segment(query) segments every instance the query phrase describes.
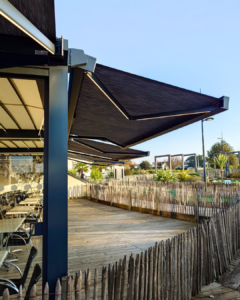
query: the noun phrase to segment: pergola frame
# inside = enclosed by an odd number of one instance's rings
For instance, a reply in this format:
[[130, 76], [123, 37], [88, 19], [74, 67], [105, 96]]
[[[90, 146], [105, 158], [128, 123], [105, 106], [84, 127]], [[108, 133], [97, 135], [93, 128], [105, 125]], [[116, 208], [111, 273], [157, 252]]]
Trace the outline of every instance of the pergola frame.
[[181, 156], [182, 158], [182, 170], [184, 170], [184, 156], [194, 156], [195, 158], [195, 170], [197, 173], [197, 154], [195, 153], [191, 153], [193, 154], [179, 154], [171, 155], [171, 154], [156, 156], [154, 157], [155, 163], [155, 172], [157, 172], [157, 158], [164, 157], [168, 157], [168, 159], [169, 169], [172, 170], [172, 166], [171, 159], [173, 157]]

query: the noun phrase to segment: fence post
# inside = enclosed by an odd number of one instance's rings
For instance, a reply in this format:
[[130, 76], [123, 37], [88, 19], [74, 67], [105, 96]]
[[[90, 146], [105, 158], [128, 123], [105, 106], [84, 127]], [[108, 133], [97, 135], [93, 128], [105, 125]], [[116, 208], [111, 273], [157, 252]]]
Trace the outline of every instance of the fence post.
[[157, 193], [157, 197], [158, 209], [158, 213], [160, 217], [161, 215], [160, 203], [161, 191], [161, 187], [159, 187], [159, 189]]
[[132, 201], [131, 188], [129, 191], [129, 210], [132, 210]]
[[3, 292], [2, 299], [5, 300], [10, 300], [10, 297], [8, 288], [6, 288]]
[[198, 195], [197, 194], [194, 196], [195, 200], [195, 211], [194, 209], [195, 219], [198, 224], [199, 222], [199, 206]]
[[[43, 300], [49, 300], [49, 286], [47, 282], [46, 283], [44, 289], [44, 291]], [[19, 300], [22, 298], [20, 296]], [[19, 291], [20, 293], [20, 288]], [[21, 288], [22, 290], [22, 287]], [[21, 292], [22, 294], [22, 291]]]
[[112, 207], [113, 205], [113, 195], [112, 186], [110, 186], [110, 203]]

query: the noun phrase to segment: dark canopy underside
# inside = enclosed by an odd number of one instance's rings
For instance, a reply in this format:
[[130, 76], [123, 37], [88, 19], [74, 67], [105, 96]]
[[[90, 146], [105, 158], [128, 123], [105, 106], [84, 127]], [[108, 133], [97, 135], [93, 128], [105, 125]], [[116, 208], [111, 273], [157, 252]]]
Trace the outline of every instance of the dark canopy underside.
[[113, 160], [130, 160], [136, 158], [147, 156], [150, 154], [147, 152], [143, 152], [138, 150], [130, 149], [124, 150], [121, 148], [110, 144], [102, 143], [101, 143], [94, 141], [82, 139], [74, 139], [74, 141], [69, 140], [68, 145], [69, 154], [74, 152], [76, 154], [80, 155], [89, 154], [88, 158], [92, 157], [107, 158]]
[[[103, 137], [107, 140], [126, 148], [139, 143], [190, 124], [225, 110], [223, 103], [223, 98], [215, 98], [145, 78], [97, 64], [96, 69], [94, 74], [84, 73], [75, 111], [74, 121], [70, 133], [81, 137], [99, 139]], [[154, 119], [147, 119], [150, 117], [154, 117]], [[175, 117], [170, 115], [175, 113]], [[138, 118], [143, 120], [135, 120]]]

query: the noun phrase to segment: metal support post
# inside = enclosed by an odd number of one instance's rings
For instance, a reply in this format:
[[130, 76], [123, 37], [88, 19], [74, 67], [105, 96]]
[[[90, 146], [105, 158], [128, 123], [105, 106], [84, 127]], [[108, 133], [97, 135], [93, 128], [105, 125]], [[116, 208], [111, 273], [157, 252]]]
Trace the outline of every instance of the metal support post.
[[195, 161], [195, 171], [197, 174], [197, 157], [196, 152], [194, 157]]
[[206, 169], [205, 156], [205, 152], [204, 137], [204, 128], [203, 124], [204, 120], [201, 121], [202, 129], [202, 142], [203, 158], [203, 163], [204, 175], [205, 191], [207, 190], [206, 174]]
[[184, 155], [182, 153], [182, 169], [184, 172]]
[[44, 202], [43, 237], [43, 289], [47, 281], [49, 285], [49, 293], [54, 293], [57, 279], [66, 275], [68, 268], [68, 211], [67, 178], [68, 137], [68, 71], [67, 67], [55, 67], [49, 69], [49, 78], [45, 79], [44, 120], [45, 121], [44, 128]]
[[169, 168], [171, 172], [172, 170], [172, 166], [171, 159], [171, 155], [168, 155]]

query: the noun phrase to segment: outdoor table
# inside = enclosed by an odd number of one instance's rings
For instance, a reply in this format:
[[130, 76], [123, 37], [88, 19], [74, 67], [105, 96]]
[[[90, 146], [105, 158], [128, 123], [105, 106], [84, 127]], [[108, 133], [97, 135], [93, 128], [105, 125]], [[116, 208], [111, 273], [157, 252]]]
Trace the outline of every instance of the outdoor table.
[[28, 205], [26, 206], [34, 205], [38, 204], [41, 200], [40, 199], [36, 199], [32, 198], [34, 199], [28, 198], [26, 199], [25, 200], [20, 202], [19, 205]]
[[33, 209], [34, 211], [34, 206], [17, 206], [15, 207], [6, 213], [6, 215], [28, 215]]
[[30, 197], [28, 198], [27, 198], [23, 201], [31, 201], [29, 200], [41, 201], [42, 197]]
[[9, 252], [10, 251], [5, 250], [1, 250], [0, 253], [0, 268], [2, 266]]
[[14, 219], [6, 219], [0, 220], [0, 234], [1, 248], [2, 250], [3, 240], [3, 234], [6, 233], [9, 235], [10, 233], [15, 232], [17, 231], [22, 224], [24, 222], [25, 218], [18, 218]]

